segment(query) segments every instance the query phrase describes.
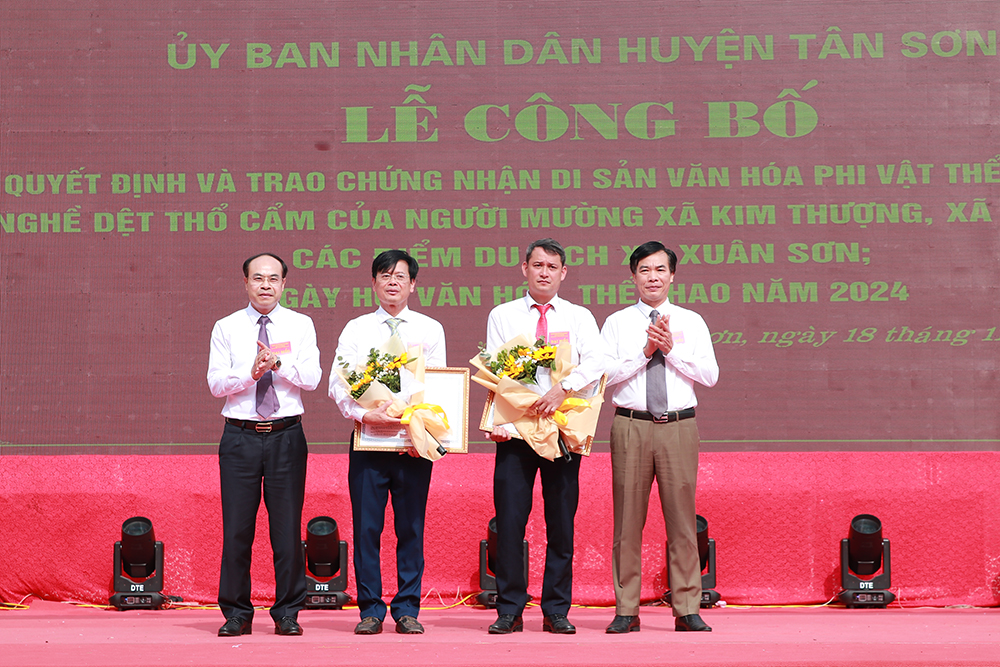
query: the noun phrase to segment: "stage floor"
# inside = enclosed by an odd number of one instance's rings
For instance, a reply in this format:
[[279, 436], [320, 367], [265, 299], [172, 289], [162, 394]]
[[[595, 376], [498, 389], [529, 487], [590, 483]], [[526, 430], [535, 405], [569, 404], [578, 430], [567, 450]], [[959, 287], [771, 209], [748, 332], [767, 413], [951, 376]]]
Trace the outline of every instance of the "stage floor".
[[181, 609], [121, 612], [61, 603], [31, 600], [28, 610], [3, 610], [0, 620], [0, 664], [21, 666], [220, 665], [404, 665], [502, 667], [524, 664], [552, 666], [635, 665], [756, 665], [1000, 665], [1000, 610], [978, 608], [854, 610], [839, 608], [727, 608], [706, 610], [702, 616], [715, 630], [711, 633], [674, 633], [669, 607], [643, 607], [641, 632], [615, 636], [603, 633], [614, 609], [574, 608], [569, 615], [579, 631], [574, 636], [555, 636], [541, 631], [541, 612], [536, 606], [526, 610], [525, 632], [507, 636], [490, 636], [485, 629], [496, 618], [493, 611], [465, 606], [445, 609], [425, 608], [419, 617], [428, 631], [422, 636], [396, 635], [390, 622], [381, 636], [360, 637], [353, 634], [358, 611], [305, 611], [298, 617], [305, 631], [302, 637], [275, 636], [267, 611], [257, 611], [253, 634], [234, 640], [215, 635], [223, 620], [218, 609]]

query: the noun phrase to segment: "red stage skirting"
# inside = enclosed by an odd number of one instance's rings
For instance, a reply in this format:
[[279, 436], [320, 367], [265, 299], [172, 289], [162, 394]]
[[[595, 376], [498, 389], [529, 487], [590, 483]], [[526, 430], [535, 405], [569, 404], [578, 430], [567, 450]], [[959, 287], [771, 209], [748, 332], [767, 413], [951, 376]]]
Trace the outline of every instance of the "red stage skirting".
[[[1000, 499], [993, 489], [1000, 456], [995, 452], [791, 453], [703, 453], [698, 492], [699, 513], [708, 519], [710, 536], [718, 541], [717, 589], [728, 603], [752, 605], [825, 602], [839, 591], [839, 545], [854, 514], [870, 513], [879, 517], [892, 544], [892, 588], [903, 605], [995, 605], [1000, 597]], [[210, 455], [132, 456], [4, 456], [0, 457], [0, 599], [14, 603], [26, 595], [106, 604], [110, 592], [113, 548], [124, 519], [138, 514], [152, 519], [157, 539], [165, 543], [165, 592], [191, 601], [215, 602], [221, 541], [217, 458]], [[450, 601], [478, 591], [478, 545], [492, 512], [492, 455], [452, 455], [435, 464], [427, 519], [424, 593]], [[574, 597], [577, 604], [612, 604], [610, 572], [611, 511], [609, 454], [595, 454], [582, 464], [582, 499], [577, 519]], [[343, 540], [351, 541], [350, 505], [346, 484], [347, 456], [339, 453], [310, 456], [304, 519], [326, 514], [338, 520]], [[664, 590], [662, 516], [654, 509], [646, 528], [644, 598], [658, 598]], [[253, 574], [255, 601], [266, 605], [274, 598], [265, 509], [260, 508]], [[538, 596], [545, 543], [538, 487], [528, 536], [531, 546], [531, 592]], [[383, 539], [383, 570], [388, 596], [394, 588], [394, 538], [390, 527]], [[351, 568], [349, 593], [355, 592]]]

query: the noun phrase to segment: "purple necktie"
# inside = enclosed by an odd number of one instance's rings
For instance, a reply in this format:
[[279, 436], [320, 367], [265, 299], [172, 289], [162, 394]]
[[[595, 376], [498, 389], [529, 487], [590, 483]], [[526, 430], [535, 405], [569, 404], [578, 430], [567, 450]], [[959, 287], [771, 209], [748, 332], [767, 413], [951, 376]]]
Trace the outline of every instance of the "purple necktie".
[[[665, 375], [665, 361], [662, 352], [657, 347], [646, 366], [646, 395], [647, 411], [657, 418], [661, 417], [667, 410], [667, 401]], [[651, 322], [654, 326], [659, 316], [658, 311], [653, 310], [650, 315]]]
[[[278, 402], [273, 384], [272, 371], [269, 370], [262, 375], [257, 382], [256, 389], [256, 412], [264, 419], [268, 418], [278, 410]], [[270, 346], [266, 326], [270, 321], [266, 315], [262, 315], [258, 321], [260, 326], [258, 340], [266, 346]]]

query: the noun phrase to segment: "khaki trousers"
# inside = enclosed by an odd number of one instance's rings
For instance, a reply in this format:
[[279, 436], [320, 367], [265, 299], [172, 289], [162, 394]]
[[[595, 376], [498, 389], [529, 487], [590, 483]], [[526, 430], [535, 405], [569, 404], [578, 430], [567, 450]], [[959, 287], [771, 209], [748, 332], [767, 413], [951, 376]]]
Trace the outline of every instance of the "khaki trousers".
[[614, 535], [612, 562], [617, 614], [625, 616], [639, 615], [642, 556], [642, 533], [646, 520], [652, 481], [656, 479], [665, 523], [668, 545], [668, 570], [674, 617], [699, 613], [701, 598], [701, 571], [697, 545], [695, 497], [700, 441], [695, 418], [662, 424], [615, 415], [610, 436], [613, 479]]

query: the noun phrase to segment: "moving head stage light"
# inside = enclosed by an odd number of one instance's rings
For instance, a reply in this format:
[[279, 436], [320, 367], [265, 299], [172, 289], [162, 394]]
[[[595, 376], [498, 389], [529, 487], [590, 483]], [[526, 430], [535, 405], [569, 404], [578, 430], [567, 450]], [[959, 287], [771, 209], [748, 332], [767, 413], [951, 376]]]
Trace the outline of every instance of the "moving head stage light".
[[[878, 518], [869, 514], [861, 514], [854, 517], [851, 521], [848, 538], [841, 540], [840, 551], [842, 592], [838, 598], [849, 608], [884, 608], [895, 599], [895, 595], [888, 590], [891, 585], [890, 540], [882, 538], [882, 524]], [[866, 579], [860, 578], [875, 574], [882, 568], [882, 574]]]
[[150, 520], [144, 517], [136, 516], [125, 520], [122, 525], [120, 541], [116, 541], [114, 547], [114, 572], [113, 581], [114, 593], [109, 600], [110, 604], [119, 610], [132, 609], [160, 609], [167, 599], [162, 593], [163, 585], [163, 564], [164, 560], [163, 543], [155, 540], [152, 524]]
[[307, 537], [303, 544], [306, 566], [306, 609], [340, 609], [351, 600], [345, 592], [347, 585], [347, 543], [339, 538], [339, 529], [335, 520], [327, 516], [319, 516], [311, 519], [307, 525]]

